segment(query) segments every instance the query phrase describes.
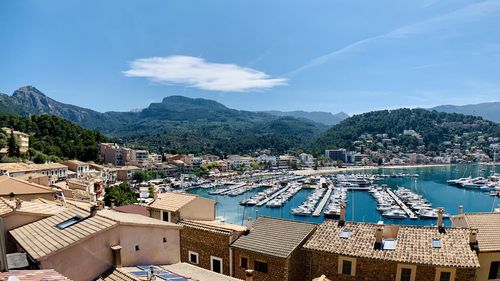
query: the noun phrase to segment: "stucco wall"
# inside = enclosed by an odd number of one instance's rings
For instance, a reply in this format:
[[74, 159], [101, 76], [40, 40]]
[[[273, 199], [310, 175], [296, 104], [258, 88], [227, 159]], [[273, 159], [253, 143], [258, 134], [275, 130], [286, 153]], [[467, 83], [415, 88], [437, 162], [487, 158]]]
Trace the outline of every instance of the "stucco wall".
[[51, 256], [44, 260], [40, 261], [40, 268], [45, 269], [54, 269], [63, 275], [74, 281], [82, 281], [93, 280], [106, 270], [112, 266], [112, 251], [109, 247], [119, 244], [120, 241], [119, 236], [120, 232], [117, 226], [102, 233]]
[[205, 220], [215, 220], [215, 201], [206, 199], [204, 198], [198, 197], [192, 201], [188, 204], [179, 210], [181, 219]]
[[[123, 266], [142, 264], [168, 264], [180, 262], [180, 244], [179, 229], [170, 229], [155, 227], [123, 226], [120, 226], [120, 244], [122, 247], [121, 253]], [[137, 252], [134, 246], [139, 245], [139, 249]], [[163, 238], [166, 238], [166, 242], [163, 242]]]
[[[500, 261], [500, 252], [494, 252], [492, 253], [481, 253], [478, 255], [480, 266], [480, 267], [477, 271], [477, 281], [484, 281], [488, 280], [489, 271], [490, 271], [491, 262], [496, 261]], [[490, 279], [489, 281], [495, 280], [499, 281], [500, 279]]]

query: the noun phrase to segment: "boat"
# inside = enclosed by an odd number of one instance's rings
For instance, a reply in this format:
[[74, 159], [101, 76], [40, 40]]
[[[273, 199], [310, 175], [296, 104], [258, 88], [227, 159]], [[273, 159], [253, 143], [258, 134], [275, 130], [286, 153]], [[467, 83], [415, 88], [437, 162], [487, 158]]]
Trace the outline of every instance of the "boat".
[[393, 210], [389, 210], [382, 213], [382, 216], [386, 218], [393, 219], [403, 219], [407, 218], [407, 217], [406, 213], [402, 210], [395, 209]]

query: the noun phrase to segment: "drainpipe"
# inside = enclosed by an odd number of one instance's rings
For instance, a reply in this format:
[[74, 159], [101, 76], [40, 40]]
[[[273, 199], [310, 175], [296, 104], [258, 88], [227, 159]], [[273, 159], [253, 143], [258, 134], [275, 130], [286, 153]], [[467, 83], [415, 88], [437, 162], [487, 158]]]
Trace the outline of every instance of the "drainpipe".
[[232, 238], [233, 237], [229, 236], [229, 276], [233, 276], [233, 250], [230, 245], [231, 245], [231, 242]]
[[463, 205], [460, 205], [458, 209], [458, 214], [461, 215], [463, 214]]

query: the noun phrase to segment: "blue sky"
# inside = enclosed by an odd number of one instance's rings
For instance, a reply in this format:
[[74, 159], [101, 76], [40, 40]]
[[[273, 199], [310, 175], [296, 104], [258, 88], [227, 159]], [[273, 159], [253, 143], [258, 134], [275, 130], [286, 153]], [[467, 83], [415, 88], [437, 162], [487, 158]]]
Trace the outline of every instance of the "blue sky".
[[313, 110], [354, 113], [387, 108], [410, 107], [429, 107], [442, 104], [461, 104], [500, 101], [500, 0], [472, 1], [460, 0], [370, 1], [271, 1], [267, 0], [161, 1], [112, 1], [90, 0], [82, 1], [64, 0], [56, 1], [2, 0], [0, 4], [0, 92], [11, 93], [20, 86], [33, 85], [56, 100], [102, 111], [116, 110], [123, 111], [144, 107], [169, 95], [180, 95], [213, 99], [233, 108], [249, 110]]

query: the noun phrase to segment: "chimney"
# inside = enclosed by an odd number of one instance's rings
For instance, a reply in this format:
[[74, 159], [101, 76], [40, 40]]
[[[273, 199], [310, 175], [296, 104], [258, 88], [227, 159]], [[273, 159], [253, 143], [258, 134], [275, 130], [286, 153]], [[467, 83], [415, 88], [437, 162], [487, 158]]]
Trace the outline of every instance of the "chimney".
[[93, 217], [97, 214], [98, 208], [98, 206], [91, 206], [90, 209], [90, 216], [88, 217]]
[[16, 209], [20, 209], [22, 205], [22, 201], [18, 198], [17, 197], [15, 202], [16, 204]]
[[114, 245], [116, 246], [112, 246], [111, 248], [113, 252], [113, 264], [116, 268], [120, 268], [122, 266], [121, 255], [121, 251], [122, 247], [119, 245]]
[[153, 193], [153, 200], [157, 200], [158, 198], [158, 191], [154, 190]]
[[479, 250], [477, 238], [477, 229], [471, 229], [470, 235], [469, 238], [469, 244], [472, 250], [477, 251]]
[[253, 281], [253, 271], [252, 269], [249, 269], [245, 270], [245, 281]]
[[440, 233], [445, 233], [445, 229], [443, 223], [443, 215], [444, 209], [442, 207], [438, 207], [440, 208], [437, 208], [437, 225], [439, 232]]
[[345, 223], [345, 207], [343, 203], [341, 204], [340, 205], [340, 212], [339, 223], [338, 223], [341, 228]]
[[251, 217], [248, 217], [247, 221], [246, 226], [249, 232], [252, 228], [253, 226], [253, 221]]
[[382, 249], [383, 243], [383, 228], [384, 228], [383, 224], [378, 224], [377, 227], [375, 234], [375, 239], [376, 239], [374, 247], [374, 249]]
[[461, 215], [463, 214], [463, 205], [460, 205], [458, 209], [458, 214]]

